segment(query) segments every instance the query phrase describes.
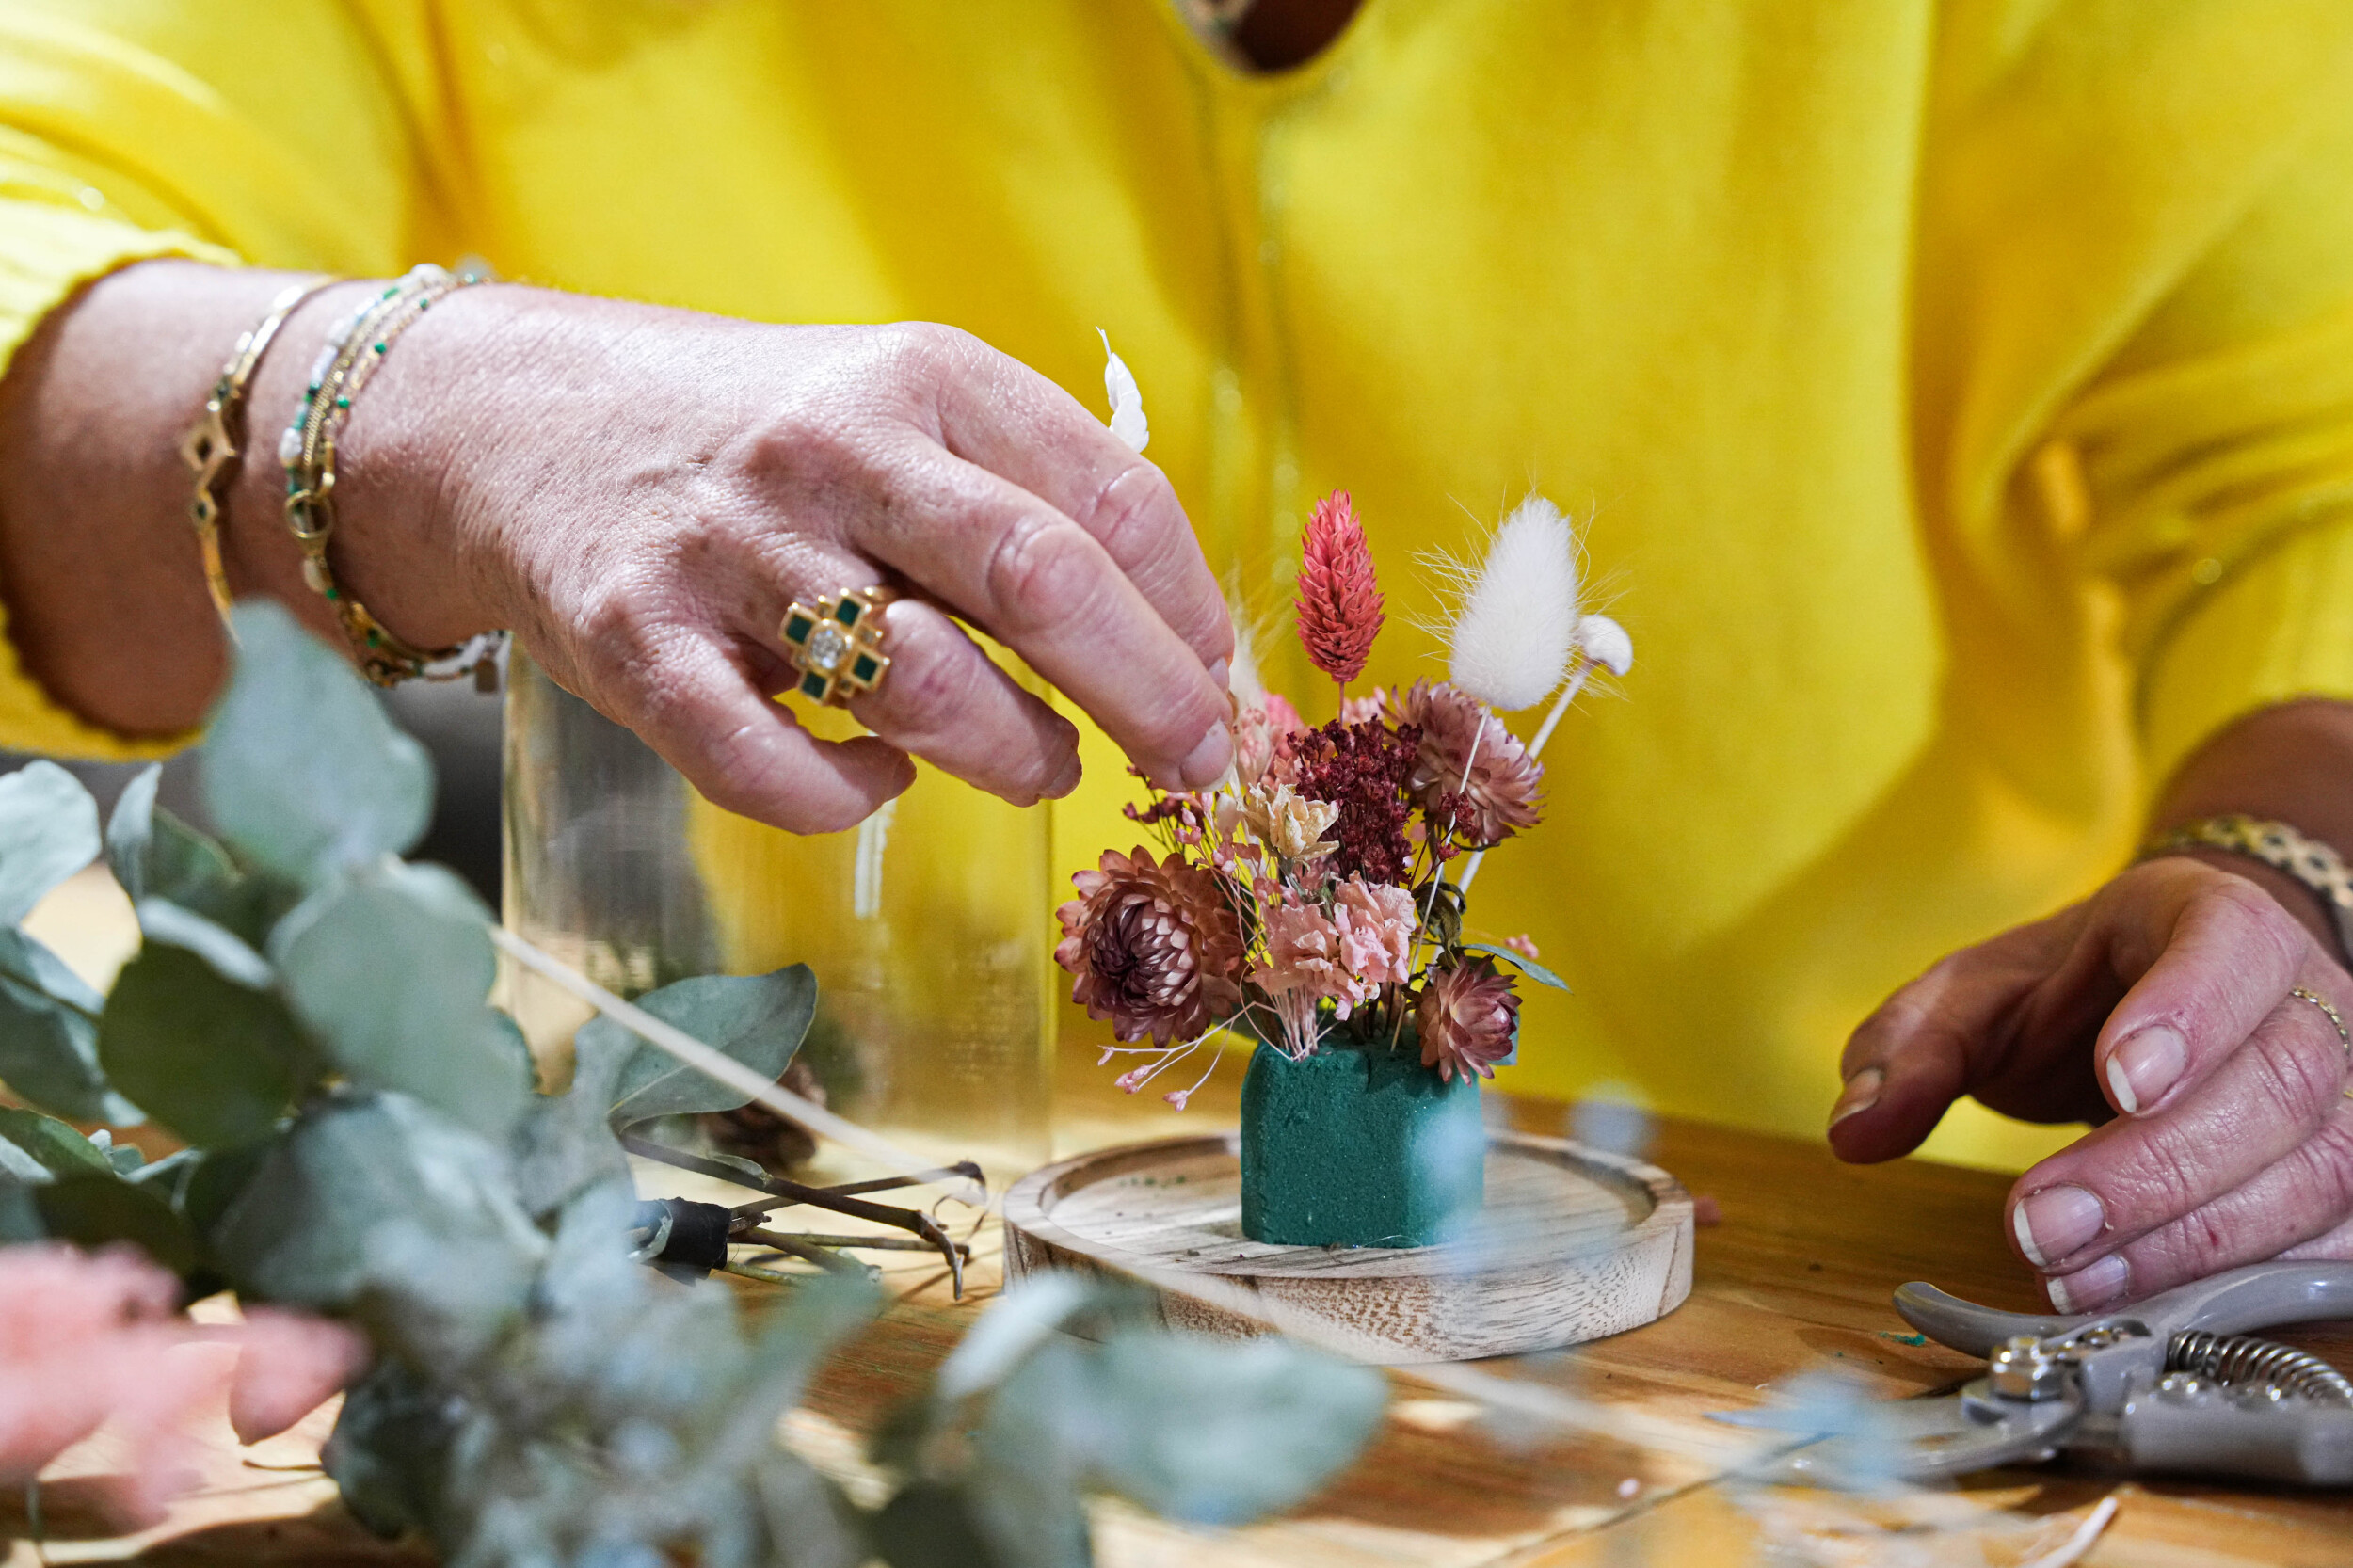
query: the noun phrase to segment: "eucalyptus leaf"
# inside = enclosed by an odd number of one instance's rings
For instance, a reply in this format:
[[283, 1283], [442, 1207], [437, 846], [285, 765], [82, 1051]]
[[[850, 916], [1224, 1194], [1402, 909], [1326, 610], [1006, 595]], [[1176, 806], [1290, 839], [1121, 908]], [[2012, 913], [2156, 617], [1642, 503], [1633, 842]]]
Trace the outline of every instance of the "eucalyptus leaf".
[[265, 990], [273, 986], [277, 977], [265, 958], [239, 934], [210, 919], [159, 897], [139, 899], [135, 909], [146, 942], [172, 946], [199, 955], [222, 978], [250, 990]]
[[441, 1511], [439, 1505], [462, 1418], [461, 1403], [398, 1361], [385, 1359], [347, 1390], [334, 1428], [321, 1452], [322, 1464], [340, 1488], [344, 1504], [361, 1524], [381, 1537], [395, 1538], [411, 1528], [433, 1531]]
[[216, 896], [236, 880], [237, 871], [220, 845], [155, 804], [162, 768], [152, 763], [136, 775], [119, 795], [105, 828], [105, 852], [115, 878], [134, 903], [152, 896], [189, 905]]
[[[300, 1084], [307, 1048], [290, 1013], [276, 995], [224, 974], [199, 950], [152, 938], [123, 968], [107, 1001], [99, 1030], [98, 1048], [102, 1065], [117, 1088], [183, 1140], [203, 1148], [227, 1148], [264, 1138], [286, 1113]], [[221, 939], [207, 946], [233, 944], [266, 976], [268, 967], [232, 935], [178, 910], [179, 920], [205, 925]], [[151, 899], [142, 910], [174, 907]]]
[[268, 1162], [279, 1143], [276, 1138], [236, 1148], [194, 1151], [194, 1167], [175, 1185], [174, 1203], [209, 1257], [212, 1254], [214, 1238], [223, 1221]]
[[54, 1179], [53, 1175], [33, 1154], [5, 1137], [0, 1135], [0, 1179], [22, 1186], [43, 1185]]
[[0, 925], [19, 925], [45, 894], [98, 858], [101, 848], [96, 804], [86, 789], [68, 771], [48, 760], [36, 760], [0, 778]]
[[1032, 1276], [990, 1304], [942, 1364], [934, 1381], [934, 1394], [941, 1403], [952, 1404], [998, 1385], [1011, 1376], [1024, 1359], [1051, 1338], [1072, 1317], [1101, 1301], [1101, 1288], [1080, 1274], [1051, 1272]]
[[26, 1110], [0, 1106], [0, 1136], [52, 1177], [79, 1174], [113, 1176], [117, 1174], [105, 1149], [64, 1121]]
[[535, 1219], [543, 1219], [591, 1188], [609, 1182], [629, 1182], [629, 1163], [606, 1120], [621, 1068], [634, 1050], [634, 1037], [582, 1032], [576, 1042], [572, 1085], [561, 1096], [534, 1095], [515, 1124], [510, 1142], [518, 1199]]
[[[712, 976], [683, 980], [639, 997], [636, 1004], [770, 1080], [780, 1078], [808, 1031], [816, 1005], [817, 986], [808, 968], [796, 964], [758, 977]], [[686, 1065], [650, 1043], [638, 1048], [621, 1070], [611, 1112], [612, 1125], [619, 1128], [662, 1115], [733, 1110], [748, 1102], [746, 1095]], [[600, 1016], [581, 1027], [577, 1040], [627, 1034], [622, 1026]]]
[[365, 1087], [402, 1091], [484, 1134], [503, 1139], [526, 1107], [533, 1075], [529, 1054], [514, 1026], [484, 1000], [495, 975], [495, 954], [479, 915], [456, 913], [440, 878], [403, 867], [316, 894], [272, 933], [270, 956], [282, 975], [282, 993], [298, 1019], [337, 1067]]
[[0, 1078], [20, 1098], [59, 1116], [129, 1126], [142, 1119], [137, 1108], [109, 1088], [99, 1063], [96, 1047], [97, 1018], [104, 1000], [48, 949], [19, 929], [0, 928]]
[[974, 1517], [965, 1488], [952, 1482], [918, 1480], [902, 1488], [872, 1518], [868, 1529], [874, 1550], [890, 1568], [942, 1568], [968, 1564], [972, 1568], [1015, 1568], [998, 1551]]
[[109, 1169], [104, 1175], [77, 1173], [33, 1190], [33, 1199], [48, 1235], [89, 1249], [120, 1242], [137, 1246], [162, 1266], [183, 1275], [194, 1270], [199, 1253], [187, 1227], [161, 1195], [150, 1189], [122, 1180]]
[[230, 842], [251, 862], [309, 886], [406, 850], [421, 837], [430, 818], [434, 780], [424, 747], [394, 727], [380, 704], [344, 660], [304, 631], [285, 609], [268, 600], [248, 600], [234, 610], [238, 652], [231, 685], [213, 712], [202, 753], [200, 786], [207, 811]]
[[1091, 1443], [1092, 1473], [1097, 1483], [1162, 1516], [1201, 1525], [1232, 1526], [1297, 1505], [1353, 1459], [1379, 1426], [1388, 1392], [1379, 1371], [1340, 1361], [1277, 1337], [1234, 1339], [1129, 1329], [1116, 1333], [1092, 1354], [1096, 1417], [1081, 1429]]
[[1478, 942], [1459, 943], [1461, 951], [1483, 954], [1507, 962], [1539, 984], [1566, 992], [1572, 988], [1553, 971], [1533, 960], [1509, 948]]
[[45, 1239], [48, 1233], [40, 1218], [32, 1185], [15, 1179], [0, 1171], [0, 1245], [39, 1241]]
[[[373, 1293], [397, 1295], [408, 1285], [428, 1291], [445, 1282], [464, 1293], [467, 1311], [487, 1301], [501, 1314], [519, 1312], [547, 1241], [513, 1199], [510, 1175], [497, 1148], [417, 1101], [397, 1094], [356, 1094], [313, 1102], [269, 1152], [212, 1230], [212, 1256], [238, 1288], [264, 1298], [337, 1313], [358, 1310]], [[446, 1268], [470, 1270], [468, 1280], [400, 1280], [379, 1252], [378, 1238], [406, 1231], [438, 1239], [446, 1246]]]

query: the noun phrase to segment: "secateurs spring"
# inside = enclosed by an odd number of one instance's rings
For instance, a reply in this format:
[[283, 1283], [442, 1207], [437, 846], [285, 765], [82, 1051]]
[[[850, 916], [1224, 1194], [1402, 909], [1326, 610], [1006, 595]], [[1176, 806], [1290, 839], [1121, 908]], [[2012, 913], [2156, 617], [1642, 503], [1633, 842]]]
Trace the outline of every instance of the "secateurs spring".
[[[1895, 1293], [1896, 1309], [1916, 1329], [1943, 1344], [1987, 1358], [1986, 1371], [1955, 1393], [1883, 1405], [1903, 1443], [1893, 1468], [1914, 1480], [2074, 1454], [2110, 1469], [2240, 1477], [2318, 1486], [2353, 1485], [2353, 1382], [2320, 1357], [2249, 1333], [2284, 1324], [2353, 1318], [2353, 1264], [2275, 1262], [2242, 1268], [2159, 1294], [2130, 1307], [2102, 1314], [2042, 1317], [1994, 1311], [1914, 1282]], [[1777, 1464], [1776, 1480], [1834, 1478], [1859, 1458], [1838, 1450], [1859, 1439], [1841, 1437], [1787, 1454]]]

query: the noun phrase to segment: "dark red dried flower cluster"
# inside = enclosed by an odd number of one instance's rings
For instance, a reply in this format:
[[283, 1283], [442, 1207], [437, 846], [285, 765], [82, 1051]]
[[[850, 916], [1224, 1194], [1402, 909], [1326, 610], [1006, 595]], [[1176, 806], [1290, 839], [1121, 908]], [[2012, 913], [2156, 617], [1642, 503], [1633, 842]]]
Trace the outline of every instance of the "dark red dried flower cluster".
[[1412, 724], [1394, 730], [1375, 718], [1351, 724], [1337, 720], [1287, 740], [1298, 794], [1337, 806], [1340, 813], [1329, 835], [1340, 846], [1327, 860], [1335, 878], [1357, 874], [1370, 881], [1397, 884], [1404, 882], [1411, 852], [1403, 830], [1417, 806], [1408, 789], [1418, 754], [1420, 729]]

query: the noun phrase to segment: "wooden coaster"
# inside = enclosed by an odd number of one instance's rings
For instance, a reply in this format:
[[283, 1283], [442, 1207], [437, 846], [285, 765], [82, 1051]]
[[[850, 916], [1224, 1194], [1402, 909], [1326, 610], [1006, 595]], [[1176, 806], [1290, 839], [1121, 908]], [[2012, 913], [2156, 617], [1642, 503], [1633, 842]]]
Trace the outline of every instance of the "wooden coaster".
[[[1693, 1217], [1689, 1194], [1664, 1170], [1564, 1141], [1491, 1130], [1486, 1170], [1487, 1205], [1464, 1240], [1410, 1249], [1289, 1247], [1252, 1242], [1241, 1234], [1237, 1133], [1166, 1139], [1096, 1151], [1034, 1171], [1008, 1191], [1003, 1206], [1008, 1281], [1053, 1269], [1129, 1274], [1142, 1269], [1210, 1274], [1252, 1290], [1278, 1323], [1305, 1321], [1345, 1341], [1360, 1360], [1385, 1365], [1469, 1359], [1568, 1346], [1644, 1325], [1679, 1304], [1690, 1292]], [[1265, 1332], [1261, 1326], [1208, 1304], [1163, 1290], [1159, 1303], [1169, 1325], [1241, 1336]]]

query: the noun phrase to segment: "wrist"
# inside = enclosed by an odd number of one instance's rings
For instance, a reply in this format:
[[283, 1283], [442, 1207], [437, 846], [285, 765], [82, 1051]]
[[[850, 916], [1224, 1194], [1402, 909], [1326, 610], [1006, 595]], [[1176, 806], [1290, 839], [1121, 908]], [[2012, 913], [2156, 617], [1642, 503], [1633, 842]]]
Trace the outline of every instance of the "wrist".
[[[468, 296], [488, 291], [469, 288], [446, 296], [401, 333], [350, 405], [335, 441], [332, 527], [327, 547], [337, 585], [401, 639], [423, 648], [444, 647], [502, 624], [494, 574], [484, 570], [483, 552], [466, 537], [451, 501], [472, 430], [483, 429], [483, 402], [474, 395], [473, 340], [488, 327]], [[332, 609], [303, 573], [304, 552], [290, 531], [279, 442], [302, 408], [330, 331], [386, 284], [362, 280], [324, 292], [287, 324], [286, 341], [255, 381], [250, 416], [252, 459], [241, 473], [232, 516], [232, 581], [239, 590], [280, 598], [336, 641]]]

